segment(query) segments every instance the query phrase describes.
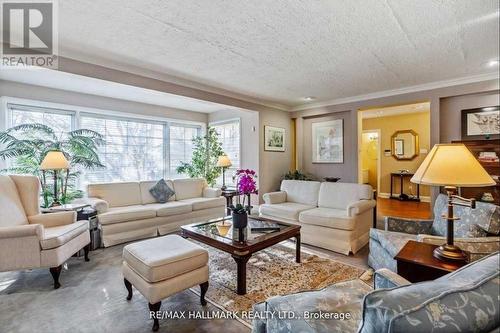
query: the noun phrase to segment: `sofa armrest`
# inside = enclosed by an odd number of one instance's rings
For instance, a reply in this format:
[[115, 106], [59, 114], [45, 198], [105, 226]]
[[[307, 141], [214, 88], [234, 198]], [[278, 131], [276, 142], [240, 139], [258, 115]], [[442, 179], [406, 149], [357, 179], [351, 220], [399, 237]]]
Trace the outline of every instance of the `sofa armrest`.
[[279, 192], [272, 192], [263, 194], [263, 199], [266, 204], [275, 204], [282, 203], [286, 202], [287, 196], [286, 192], [282, 191], [277, 191]]
[[366, 211], [375, 207], [376, 205], [376, 201], [374, 200], [362, 200], [352, 203], [347, 207], [348, 215], [352, 217], [353, 216], [361, 214]]
[[417, 235], [418, 234], [429, 234], [434, 220], [416, 219], [409, 219], [403, 218], [386, 216], [385, 219], [385, 230], [388, 231], [400, 232], [405, 233]]
[[47, 228], [53, 227], [70, 224], [75, 222], [77, 217], [76, 212], [72, 211], [62, 211], [64, 212], [59, 212], [43, 214], [33, 215], [28, 217], [29, 224], [40, 224]]
[[411, 282], [394, 272], [386, 268], [382, 268], [375, 271], [374, 276], [374, 289], [389, 288], [411, 284]]
[[71, 203], [80, 204], [87, 204], [91, 205], [92, 208], [97, 211], [98, 214], [104, 213], [108, 210], [109, 206], [108, 202], [102, 199], [93, 197], [89, 197], [85, 198], [82, 198], [76, 199]]
[[216, 198], [221, 196], [222, 194], [222, 193], [221, 189], [215, 188], [211, 188], [207, 187], [203, 189], [203, 197], [208, 198]]
[[36, 236], [39, 240], [43, 238], [44, 230], [43, 225], [37, 224], [29, 224], [25, 225], [22, 225], [6, 227], [0, 227], [0, 239], [15, 238], [19, 238], [32, 236]]
[[[464, 238], [454, 238], [454, 244], [463, 250], [469, 253], [470, 259], [471, 262], [481, 258], [487, 255], [500, 250], [500, 236], [490, 236], [488, 237]], [[446, 243], [446, 237], [430, 235], [426, 234], [419, 234], [416, 239], [419, 241], [436, 245], [441, 245]]]

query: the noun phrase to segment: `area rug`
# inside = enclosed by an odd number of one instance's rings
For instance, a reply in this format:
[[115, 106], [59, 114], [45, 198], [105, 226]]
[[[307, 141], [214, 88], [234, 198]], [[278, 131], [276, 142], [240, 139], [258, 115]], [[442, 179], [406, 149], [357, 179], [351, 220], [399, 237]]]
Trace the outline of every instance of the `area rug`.
[[[302, 252], [302, 264], [295, 263], [295, 250], [279, 244], [254, 254], [247, 264], [247, 295], [236, 295], [236, 263], [229, 254], [203, 244], [197, 243], [209, 251], [210, 285], [206, 297], [211, 302], [228, 311], [239, 313], [252, 310], [253, 305], [264, 301], [270, 297], [278, 295], [285, 295], [302, 291], [318, 290], [335, 283], [359, 278], [365, 270], [330, 259], [312, 255]], [[199, 294], [199, 288], [192, 288], [193, 292]], [[248, 321], [242, 320], [248, 325]]]

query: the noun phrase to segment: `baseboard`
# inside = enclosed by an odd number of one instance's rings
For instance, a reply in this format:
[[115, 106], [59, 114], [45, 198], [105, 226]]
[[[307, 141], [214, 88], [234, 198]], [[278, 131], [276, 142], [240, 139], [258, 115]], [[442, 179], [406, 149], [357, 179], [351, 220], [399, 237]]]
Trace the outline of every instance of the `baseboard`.
[[[421, 203], [422, 202], [429, 202], [430, 204], [431, 198], [430, 196], [420, 196]], [[390, 193], [384, 193], [382, 192], [378, 194], [378, 197], [383, 198], [390, 198]], [[397, 196], [400, 194], [398, 193], [393, 193], [393, 195]]]

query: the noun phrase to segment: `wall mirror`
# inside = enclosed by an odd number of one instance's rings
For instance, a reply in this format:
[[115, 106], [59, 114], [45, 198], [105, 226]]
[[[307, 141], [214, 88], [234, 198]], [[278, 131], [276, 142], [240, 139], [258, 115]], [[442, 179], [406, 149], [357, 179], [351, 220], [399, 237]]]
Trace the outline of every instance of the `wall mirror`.
[[415, 131], [411, 130], [399, 130], [394, 133], [391, 138], [391, 147], [392, 155], [395, 159], [400, 160], [412, 160], [419, 155], [419, 139], [418, 135]]

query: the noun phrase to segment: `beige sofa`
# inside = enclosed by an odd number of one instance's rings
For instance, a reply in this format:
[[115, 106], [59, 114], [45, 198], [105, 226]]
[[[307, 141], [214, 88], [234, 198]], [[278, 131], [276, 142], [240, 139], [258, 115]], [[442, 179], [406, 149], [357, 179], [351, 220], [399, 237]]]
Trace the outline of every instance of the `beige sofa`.
[[85, 260], [88, 261], [88, 255], [90, 239], [88, 221], [76, 221], [76, 212], [63, 212], [47, 214], [41, 214], [39, 204], [40, 183], [37, 177], [29, 176], [0, 175], [0, 271], [8, 271], [37, 268], [49, 268], [54, 280], [54, 289], [59, 287], [59, 276], [63, 263], [74, 254], [85, 247]]
[[102, 230], [103, 243], [105, 247], [134, 240], [162, 235], [176, 231], [183, 225], [224, 216], [225, 212], [225, 200], [221, 195], [220, 189], [209, 188], [204, 179], [178, 179], [165, 181], [175, 191], [175, 195], [165, 204], [157, 203], [154, 197], [150, 194], [149, 189], [155, 185], [156, 181], [127, 182], [92, 184], [88, 185], [87, 191], [88, 197], [86, 201], [92, 205], [98, 212], [98, 220]]
[[308, 181], [283, 180], [279, 192], [267, 193], [263, 195], [264, 203], [259, 208], [259, 216], [301, 225], [301, 239], [305, 243], [345, 254], [355, 253], [369, 242], [369, 231], [373, 221], [373, 210], [377, 202], [372, 199], [373, 193], [371, 186], [362, 184], [346, 183], [336, 183]]

